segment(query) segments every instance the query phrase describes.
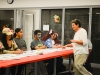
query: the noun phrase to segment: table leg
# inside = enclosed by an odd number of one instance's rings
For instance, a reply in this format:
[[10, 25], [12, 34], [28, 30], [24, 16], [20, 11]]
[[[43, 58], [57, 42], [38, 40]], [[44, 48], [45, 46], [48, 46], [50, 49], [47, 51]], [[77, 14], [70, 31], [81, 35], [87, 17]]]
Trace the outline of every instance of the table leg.
[[54, 58], [54, 75], [56, 75], [56, 58]]
[[35, 62], [34, 65], [34, 75], [37, 75], [37, 62]]
[[70, 75], [74, 75], [73, 74], [71, 70], [72, 64], [71, 66], [71, 61], [72, 55], [69, 55], [69, 72], [72, 74]]
[[26, 75], [26, 63], [25, 65], [25, 75]]
[[6, 68], [6, 74], [4, 75], [9, 75], [10, 73], [10, 68]]

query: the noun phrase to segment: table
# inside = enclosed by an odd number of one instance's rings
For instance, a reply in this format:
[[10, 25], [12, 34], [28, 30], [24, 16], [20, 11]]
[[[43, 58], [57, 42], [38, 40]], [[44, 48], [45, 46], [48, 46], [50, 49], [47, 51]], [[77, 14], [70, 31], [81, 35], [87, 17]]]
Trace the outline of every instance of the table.
[[[62, 50], [62, 51], [57, 51], [57, 52], [49, 53], [49, 54], [44, 54], [44, 55], [36, 55], [36, 56], [25, 57], [17, 60], [3, 60], [3, 61], [0, 61], [0, 68], [7, 68], [7, 67], [11, 67], [11, 66], [17, 66], [17, 65], [21, 65], [21, 64], [33, 63], [33, 62], [38, 62], [39, 61], [55, 58], [62, 56], [73, 54], [73, 50]], [[56, 75], [56, 68], [54, 69], [54, 75]], [[54, 65], [56, 63], [56, 59], [55, 59]], [[71, 59], [69, 59], [71, 61]], [[26, 59], [27, 59], [27, 60]], [[70, 63], [71, 63], [71, 62]], [[55, 66], [56, 67], [56, 66]], [[36, 75], [36, 74], [35, 75]]]

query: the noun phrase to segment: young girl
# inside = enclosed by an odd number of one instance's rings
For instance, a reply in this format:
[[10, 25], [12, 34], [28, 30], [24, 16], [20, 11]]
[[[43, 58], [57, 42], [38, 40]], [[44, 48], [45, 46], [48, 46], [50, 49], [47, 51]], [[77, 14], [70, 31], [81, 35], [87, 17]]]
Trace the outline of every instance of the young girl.
[[[23, 53], [23, 51], [19, 49], [17, 45], [16, 46], [16, 42], [12, 39], [12, 34], [13, 34], [9, 28], [4, 28], [2, 31], [2, 38], [0, 44], [0, 54], [19, 54]], [[13, 71], [11, 71], [11, 75], [15, 75], [14, 72], [15, 74], [15, 69], [16, 68], [11, 67], [11, 70], [13, 68]], [[5, 69], [1, 69], [0, 75], [4, 75], [5, 73]]]
[[[21, 50], [26, 51], [27, 51], [27, 48], [25, 40], [21, 37], [23, 37], [23, 30], [20, 28], [16, 28], [15, 31], [14, 35], [14, 39], [17, 45]], [[17, 75], [22, 75], [22, 72], [24, 65], [19, 65], [17, 71]]]
[[25, 40], [21, 37], [23, 37], [23, 30], [20, 28], [16, 28], [15, 31], [14, 35], [14, 39], [20, 50], [21, 49], [25, 51], [27, 51], [27, 48]]

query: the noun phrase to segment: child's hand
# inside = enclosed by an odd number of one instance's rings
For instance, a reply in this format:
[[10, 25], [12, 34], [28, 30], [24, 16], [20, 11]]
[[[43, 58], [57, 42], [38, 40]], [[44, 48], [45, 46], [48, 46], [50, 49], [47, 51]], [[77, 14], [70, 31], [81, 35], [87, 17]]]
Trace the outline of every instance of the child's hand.
[[18, 50], [20, 51], [15, 51], [12, 53], [17, 54], [22, 54], [23, 52], [23, 50]]

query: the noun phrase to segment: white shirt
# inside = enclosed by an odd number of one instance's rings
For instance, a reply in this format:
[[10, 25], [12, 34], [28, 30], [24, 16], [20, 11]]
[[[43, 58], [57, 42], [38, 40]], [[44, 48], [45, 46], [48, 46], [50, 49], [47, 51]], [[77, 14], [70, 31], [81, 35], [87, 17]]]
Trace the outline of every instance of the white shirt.
[[92, 44], [90, 40], [88, 38], [88, 48], [92, 50]]
[[81, 54], [89, 54], [88, 49], [87, 35], [87, 33], [85, 29], [81, 28], [75, 33], [74, 38], [74, 40], [82, 40], [83, 41], [83, 45], [75, 43], [72, 43], [74, 51], [74, 55]]

